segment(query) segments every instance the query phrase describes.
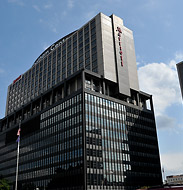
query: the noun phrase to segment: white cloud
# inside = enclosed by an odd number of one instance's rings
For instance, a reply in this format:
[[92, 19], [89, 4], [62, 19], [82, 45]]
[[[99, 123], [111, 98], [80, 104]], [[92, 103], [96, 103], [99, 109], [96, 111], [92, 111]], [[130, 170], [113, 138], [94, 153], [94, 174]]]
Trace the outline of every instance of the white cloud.
[[138, 72], [140, 86], [141, 90], [142, 90], [153, 95], [154, 104], [156, 116], [164, 114], [166, 109], [174, 104], [178, 104], [181, 103], [180, 87], [179, 86], [177, 71], [175, 69], [175, 61], [171, 60], [169, 64], [161, 63], [150, 63], [145, 65], [141, 67], [139, 67]]
[[171, 60], [169, 64], [170, 68], [177, 70], [176, 69], [176, 63], [178, 63], [174, 60]]
[[9, 3], [15, 3], [20, 6], [24, 6], [25, 5], [23, 1], [21, 0], [8, 0]]
[[43, 50], [45, 51], [49, 46], [49, 45], [45, 43], [43, 46]]
[[50, 27], [52, 31], [52, 32], [57, 33], [58, 33], [57, 29], [54, 25], [50, 25]]
[[39, 7], [37, 5], [33, 5], [33, 8], [38, 12], [40, 12], [41, 11]]
[[42, 23], [44, 22], [43, 19], [39, 19], [39, 22]]
[[173, 129], [173, 128], [176, 124], [176, 119], [168, 116], [166, 115], [160, 115], [156, 116], [156, 122], [159, 129]]
[[41, 18], [40, 20], [39, 18], [39, 22], [49, 28], [52, 32], [57, 33], [58, 31], [57, 32], [57, 27], [59, 24], [59, 18], [58, 20], [55, 16], [55, 19], [52, 18], [51, 20], [45, 20]]
[[145, 3], [141, 5], [141, 8], [148, 11], [154, 11], [156, 9], [160, 8], [160, 2], [155, 0], [147, 0], [149, 1], [145, 1]]
[[3, 74], [5, 71], [4, 70], [0, 68], [0, 74]]
[[48, 9], [52, 8], [53, 5], [51, 4], [46, 4], [45, 6], [44, 4], [44, 9]]
[[[147, 64], [143, 63], [138, 64], [138, 72], [140, 88], [141, 90], [153, 95], [153, 99], [154, 105], [157, 124], [158, 129], [166, 129], [176, 132], [177, 126], [178, 126], [178, 122], [176, 118], [169, 115], [167, 111], [170, 110], [171, 106], [175, 106], [181, 104], [182, 104], [182, 100], [181, 95], [180, 88], [177, 71], [176, 67], [176, 63], [181, 59], [183, 60], [183, 53], [179, 52], [176, 52], [175, 55], [174, 59], [170, 60], [168, 64], [162, 63], [149, 63]], [[173, 110], [171, 111], [177, 111], [175, 110], [171, 109]]]
[[140, 65], [140, 62], [136, 62], [137, 66]]
[[95, 5], [95, 8], [94, 6], [92, 10], [87, 12], [85, 16], [85, 19], [88, 20], [94, 17], [98, 12], [98, 8], [96, 7], [99, 5]]
[[163, 167], [165, 171], [165, 175], [167, 176], [168, 175], [175, 175], [182, 174], [183, 170], [182, 172], [183, 166], [183, 153], [167, 153], [165, 154], [161, 154], [161, 159], [162, 167]]
[[68, 7], [68, 8], [72, 9], [74, 6], [74, 1], [72, 0], [68, 0], [68, 5], [67, 3]]
[[37, 5], [33, 5], [33, 7], [37, 12], [41, 12], [41, 10], [45, 9], [46, 10], [51, 9], [53, 5], [49, 3], [50, 4], [46, 4], [42, 7], [41, 8]]
[[175, 58], [177, 62], [183, 61], [183, 52], [179, 51], [175, 53]]

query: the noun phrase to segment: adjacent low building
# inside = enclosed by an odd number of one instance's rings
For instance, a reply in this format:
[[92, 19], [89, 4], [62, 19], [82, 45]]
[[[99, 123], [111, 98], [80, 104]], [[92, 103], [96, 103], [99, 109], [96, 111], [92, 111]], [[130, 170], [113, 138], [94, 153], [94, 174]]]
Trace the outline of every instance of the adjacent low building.
[[172, 176], [168, 176], [166, 177], [167, 183], [168, 184], [183, 184], [183, 175], [170, 175]]
[[17, 146], [16, 142], [18, 126], [21, 121], [21, 132], [18, 188], [60, 189], [64, 190], [109, 189], [135, 189], [143, 186], [162, 185], [162, 179], [157, 136], [153, 105], [152, 96], [139, 90], [133, 35], [132, 31], [125, 27], [122, 19], [114, 15], [108, 16], [100, 13], [79, 29], [54, 43], [40, 55], [29, 70], [22, 74], [9, 85], [7, 98], [6, 115], [0, 122], [0, 174], [15, 184], [16, 158]]

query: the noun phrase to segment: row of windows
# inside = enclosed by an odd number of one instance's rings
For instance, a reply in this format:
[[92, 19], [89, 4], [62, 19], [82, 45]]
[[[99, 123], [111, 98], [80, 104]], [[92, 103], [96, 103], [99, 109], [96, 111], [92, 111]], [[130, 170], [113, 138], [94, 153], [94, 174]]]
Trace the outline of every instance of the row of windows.
[[115, 111], [126, 112], [126, 106], [122, 105], [123, 104], [116, 103], [112, 101], [108, 100], [107, 99], [98, 97], [91, 94], [89, 94], [85, 93], [85, 100], [91, 102], [91, 103], [95, 103], [100, 107], [107, 108], [105, 109], [110, 110], [110, 108]]
[[[125, 182], [125, 178], [133, 174], [142, 176], [142, 173], [148, 171], [150, 172], [149, 176], [152, 177], [154, 176], [157, 177], [156, 173], [158, 171], [157, 167], [159, 162], [158, 157], [157, 140], [154, 122], [154, 118], [152, 117], [152, 113], [144, 113], [144, 112], [106, 99], [98, 97], [94, 95], [86, 93], [85, 95], [86, 127], [86, 143], [88, 144], [87, 148], [89, 149], [87, 153], [88, 157], [88, 168], [87, 181], [88, 187], [92, 188], [94, 185], [101, 186], [101, 180], [99, 176], [98, 178], [97, 170], [92, 170], [97, 168], [103, 170], [103, 172], [106, 176], [106, 182], [104, 186], [113, 183], [114, 187], [119, 185], [119, 178], [118, 172], [123, 179], [120, 182]], [[100, 165], [95, 161], [97, 159], [91, 159], [94, 153], [96, 158], [96, 150], [102, 151], [102, 160], [98, 161], [102, 163], [102, 168], [98, 166]], [[93, 179], [93, 174], [96, 173], [96, 179]], [[138, 162], [138, 166], [134, 164]], [[151, 168], [156, 167], [154, 170]]]
[[[114, 163], [108, 162], [104, 162], [104, 166], [103, 164], [104, 170], [107, 170], [103, 173], [112, 172], [114, 173], [115, 171], [118, 172], [124, 171], [125, 173], [127, 170], [131, 170], [131, 165], [126, 164]], [[126, 155], [127, 157], [129, 156], [127, 155]]]
[[[83, 155], [83, 151], [80, 147], [80, 149], [74, 150], [66, 153], [53, 156], [48, 155], [50, 156], [47, 157], [39, 158], [40, 159], [36, 161], [30, 160], [29, 163], [23, 164], [21, 164], [22, 158], [21, 158], [19, 166], [19, 172], [23, 172], [26, 173], [26, 172], [30, 173], [32, 172], [27, 170], [38, 170], [43, 167], [43, 168], [51, 166], [54, 167], [54, 165], [59, 164], [60, 167], [66, 170], [67, 169], [68, 169], [70, 165], [73, 165], [73, 167], [77, 166], [77, 164], [81, 161], [79, 161]], [[1, 169], [1, 171], [3, 174], [4, 175], [13, 175], [15, 172], [14, 164], [13, 166], [7, 169]], [[75, 160], [79, 160], [75, 162], [72, 161]], [[6, 167], [8, 166], [7, 164]], [[26, 161], [28, 161], [27, 159]]]
[[48, 118], [50, 119], [44, 120], [41, 124], [41, 129], [47, 127], [45, 126], [52, 125], [54, 123], [56, 123], [62, 121], [63, 123], [63, 125], [59, 124], [54, 127], [50, 127], [49, 130], [53, 130], [55, 132], [60, 130], [65, 126], [67, 126], [67, 128], [71, 127], [73, 125], [79, 124], [82, 120], [82, 115], [79, 115], [79, 112], [80, 114], [82, 110], [81, 108], [81, 104], [74, 107], [73, 107], [59, 114], [54, 117]]
[[[101, 186], [102, 184], [101, 179], [104, 185], [104, 178], [100, 179], [99, 176], [95, 179], [93, 179], [93, 173], [96, 173], [93, 170], [94, 167], [100, 167], [97, 169], [102, 169], [104, 174], [107, 174], [108, 178], [105, 179], [105, 185], [111, 183], [110, 179], [113, 179], [113, 173], [115, 173], [115, 178], [114, 182], [119, 182], [119, 176], [122, 183], [126, 170], [131, 170], [131, 165], [126, 163], [130, 163], [130, 158], [128, 140], [127, 129], [125, 124], [126, 120], [126, 111], [125, 106], [96, 96], [85, 93], [85, 97], [86, 103], [85, 102], [86, 118], [86, 133], [87, 131], [86, 143], [93, 146], [89, 146], [89, 149], [87, 149], [87, 156], [89, 156], [88, 163], [88, 168], [89, 168], [87, 176], [87, 184], [91, 186], [94, 185]], [[91, 162], [95, 162], [89, 157], [98, 157], [98, 156], [102, 158], [102, 162], [101, 165]], [[92, 134], [92, 137], [89, 135]], [[116, 173], [119, 172], [119, 175]], [[116, 186], [120, 184], [116, 184]]]
[[62, 103], [57, 106], [54, 106], [56, 107], [50, 109], [42, 114], [41, 115], [41, 120], [45, 119], [46, 118], [51, 116], [60, 111], [64, 111], [63, 110], [68, 108], [69, 107], [73, 106], [74, 104], [78, 104], [78, 102], [81, 102], [81, 94], [75, 96], [74, 97]]
[[27, 72], [23, 75], [21, 79], [14, 84], [10, 86], [8, 108], [8, 113], [19, 107], [39, 94], [43, 92], [56, 84], [78, 70], [84, 67], [89, 70], [91, 70], [94, 72], [98, 72], [97, 56], [96, 37], [96, 28], [94, 27], [95, 21], [94, 19], [91, 26], [91, 23], [87, 25], [89, 29], [83, 33], [83, 29], [77, 32], [69, 38], [59, 47], [41, 61], [34, 66]]
[[[40, 129], [31, 134], [27, 136], [22, 136], [20, 145], [20, 149], [19, 170], [20, 176], [19, 180], [29, 179], [46, 176], [53, 175], [55, 172], [54, 168], [59, 167], [64, 170], [67, 170], [71, 167], [77, 167], [83, 163], [83, 144], [82, 131], [81, 98], [81, 94], [74, 97], [47, 111], [41, 114]], [[16, 156], [16, 149], [15, 151], [5, 155], [8, 156], [9, 160], [5, 162], [5, 156], [0, 158], [3, 163], [0, 165], [1, 171], [5, 176], [9, 176], [10, 179], [15, 174]], [[73, 117], [64, 117], [68, 114], [73, 114]], [[22, 127], [22, 135], [24, 129]], [[47, 173], [42, 173], [43, 170]]]
[[[124, 181], [125, 177], [121, 175], [111, 174], [107, 174], [103, 175], [99, 174], [89, 174], [91, 175], [87, 175], [87, 181], [88, 189], [94, 189], [92, 188], [97, 187], [99, 189], [109, 189], [107, 188], [112, 189], [121, 189]], [[91, 183], [92, 185], [89, 184]]]
[[97, 105], [95, 106], [96, 105], [87, 104], [86, 109], [86, 111], [89, 111], [94, 112], [95, 110], [95, 114], [101, 114], [102, 112], [103, 116], [111, 117], [110, 121], [112, 118], [113, 118], [121, 120], [125, 120], [126, 115], [125, 112], [123, 112], [121, 113], [114, 109], [114, 110], [106, 108], [101, 105], [101, 107]]
[[[134, 108], [131, 108], [127, 106], [125, 106], [121, 104], [108, 100], [104, 98], [100, 98], [96, 96], [88, 94], [85, 94], [85, 99], [89, 101], [90, 102], [95, 102], [99, 105], [100, 109], [102, 107], [106, 107], [109, 111], [109, 112], [117, 110], [122, 111], [128, 116], [135, 118], [137, 118], [141, 120], [145, 120], [151, 122], [153, 122], [154, 121], [153, 116], [153, 114], [151, 113], [141, 111]], [[92, 109], [93, 112], [93, 108], [88, 108], [90, 109], [88, 110]], [[103, 114], [105, 115], [105, 111]]]
[[[47, 176], [51, 176], [55, 174], [58, 168], [65, 170], [67, 170], [72, 167], [76, 167], [80, 166], [83, 162], [82, 160], [80, 160], [66, 164], [62, 164], [62, 165], [58, 167], [59, 166], [54, 166], [50, 167], [37, 169], [33, 171], [23, 172], [20, 171], [18, 176], [20, 181], [24, 180], [35, 179], [39, 178], [40, 177], [42, 178]], [[15, 172], [14, 170], [13, 177], [8, 177], [6, 178], [12, 181], [14, 180]], [[11, 170], [8, 170], [10, 171], [6, 174], [10, 174], [11, 172]], [[47, 181], [45, 185], [48, 185], [46, 184], [50, 181]], [[21, 166], [20, 167], [21, 169]]]
[[[49, 135], [53, 133], [57, 133], [59, 131], [64, 130], [65, 136], [75, 135], [81, 133], [83, 129], [78, 130], [78, 127], [77, 129], [73, 126], [71, 132], [70, 130], [70, 126], [72, 125], [76, 125], [78, 126], [82, 121], [81, 108], [81, 104], [79, 103], [81, 100], [81, 94], [78, 95], [59, 105], [41, 114], [41, 118], [44, 118], [51, 115], [56, 113], [57, 110], [58, 114], [53, 117], [50, 118], [41, 122], [40, 124], [40, 128], [44, 130], [41, 130], [34, 132], [36, 133], [26, 136], [27, 137], [22, 136], [21, 139], [21, 147], [26, 146], [32, 144], [33, 144], [33, 147], [38, 147], [38, 140], [42, 138], [48, 137]], [[3, 155], [8, 153], [12, 154], [12, 151], [16, 151], [16, 144], [14, 143], [8, 149], [5, 147], [1, 149], [1, 151], [0, 156], [1, 154]], [[61, 120], [61, 116], [66, 119], [65, 114], [66, 114], [65, 109], [69, 110], [72, 108], [77, 115], [77, 117], [75, 114], [73, 118], [67, 118], [67, 122], [66, 120]], [[62, 114], [60, 110], [64, 111]], [[50, 125], [47, 127], [46, 129], [46, 125]], [[47, 139], [52, 138], [51, 136]], [[57, 121], [62, 121], [58, 123]], [[65, 108], [64, 110], [61, 108]], [[52, 139], [50, 139], [51, 143]]]
[[[70, 149], [78, 149], [76, 148], [82, 145], [82, 126], [77, 127], [71, 129], [73, 130], [69, 130], [65, 132], [59, 133], [55, 135], [53, 134], [47, 138], [43, 137], [39, 138], [45, 140], [43, 141], [37, 141], [37, 139], [32, 136], [31, 135], [33, 142], [29, 141], [29, 145], [27, 140], [26, 143], [24, 139], [21, 140], [21, 146], [20, 151], [21, 155], [20, 159], [20, 163], [22, 163], [28, 160], [36, 159], [37, 158], [42, 157], [53, 154], [58, 152], [62, 152], [62, 153]], [[8, 167], [14, 164], [14, 160], [5, 161], [7, 156], [10, 159], [14, 158], [16, 154], [16, 150], [14, 150], [14, 151], [7, 154], [6, 153], [6, 157], [4, 157], [5, 152], [1, 157], [1, 161], [2, 163], [0, 166], [1, 169], [5, 167]], [[71, 131], [72, 133], [72, 139], [69, 140], [68, 138], [71, 137]], [[35, 139], [37, 142], [33, 143]], [[59, 143], [55, 145], [54, 146], [55, 143]]]
[[[65, 163], [69, 163], [68, 164], [73, 160], [77, 160], [83, 156], [83, 151], [80, 147], [80, 149], [78, 149], [71, 151], [60, 154], [55, 155], [51, 156], [55, 152], [51, 153], [50, 151], [50, 154], [47, 151], [47, 155], [49, 154], [49, 156], [48, 156], [44, 155], [43, 157], [36, 161], [32, 161], [29, 163], [24, 164], [20, 164], [20, 166], [19, 170], [22, 171], [26, 171], [30, 169], [33, 169], [42, 167], [46, 167], [52, 165], [58, 164], [61, 165], [65, 165]], [[66, 167], [65, 169], [67, 169]]]

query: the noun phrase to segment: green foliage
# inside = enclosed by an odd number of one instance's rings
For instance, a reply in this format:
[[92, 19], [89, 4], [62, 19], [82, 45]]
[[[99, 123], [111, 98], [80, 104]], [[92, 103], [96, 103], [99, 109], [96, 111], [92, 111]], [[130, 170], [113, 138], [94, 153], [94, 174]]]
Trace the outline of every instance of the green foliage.
[[2, 178], [1, 180], [0, 178], [0, 190], [10, 190], [10, 184], [8, 180]]
[[149, 190], [147, 189], [151, 187], [149, 186], [144, 186], [139, 189], [144, 189]]

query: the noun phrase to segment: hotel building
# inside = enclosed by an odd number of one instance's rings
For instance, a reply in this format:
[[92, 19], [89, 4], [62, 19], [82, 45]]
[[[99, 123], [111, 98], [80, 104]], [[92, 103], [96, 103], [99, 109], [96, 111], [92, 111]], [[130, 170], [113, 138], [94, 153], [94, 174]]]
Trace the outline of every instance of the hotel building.
[[29, 70], [22, 74], [9, 85], [7, 97], [6, 116], [0, 120], [0, 174], [15, 184], [17, 142], [16, 141], [18, 126], [21, 121], [21, 132], [18, 185], [19, 189], [29, 189], [33, 188], [46, 189], [78, 190], [111, 189], [135, 189], [143, 186], [158, 185], [162, 183], [162, 179], [155, 120], [154, 115], [152, 96], [139, 90], [133, 34], [131, 30], [125, 27], [122, 19], [114, 15], [108, 16], [100, 13], [79, 29], [64, 37], [53, 44], [40, 55]]

